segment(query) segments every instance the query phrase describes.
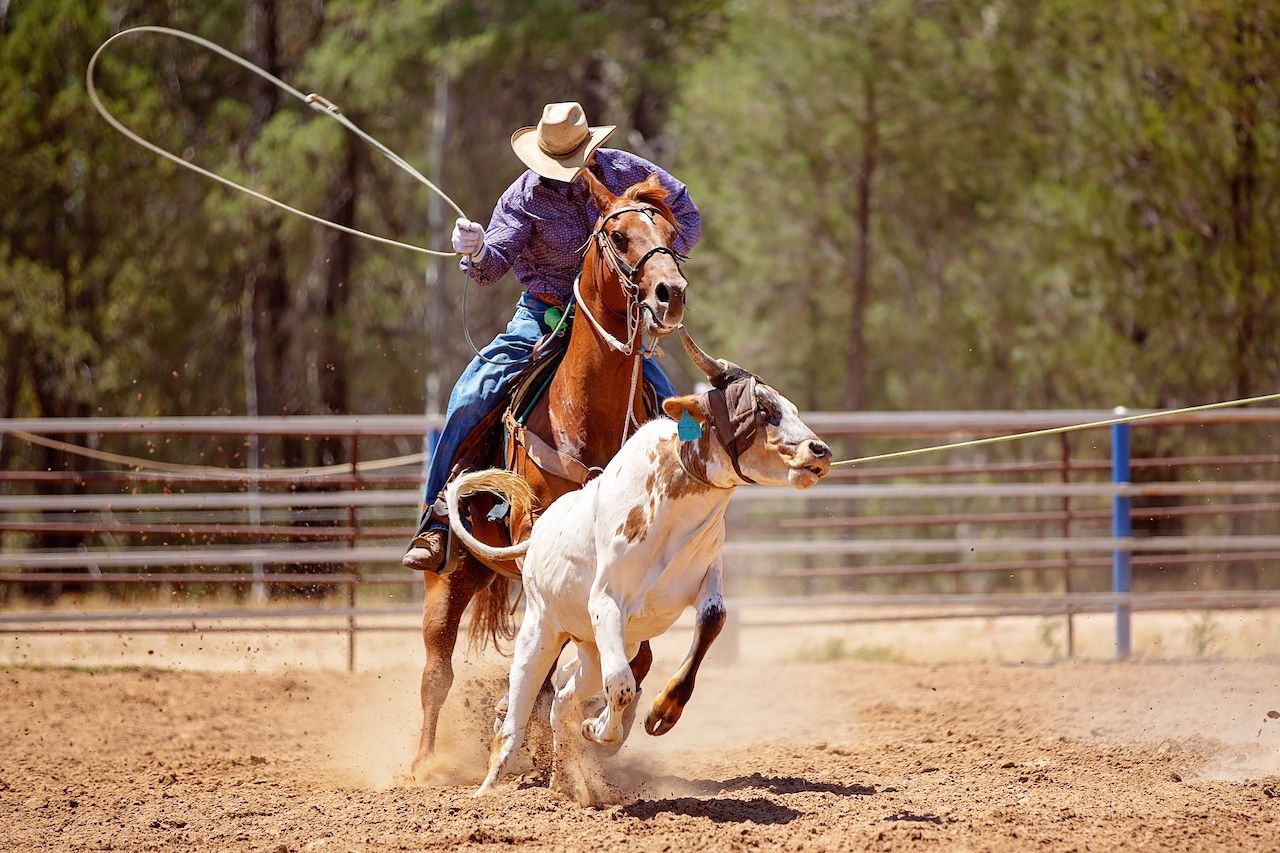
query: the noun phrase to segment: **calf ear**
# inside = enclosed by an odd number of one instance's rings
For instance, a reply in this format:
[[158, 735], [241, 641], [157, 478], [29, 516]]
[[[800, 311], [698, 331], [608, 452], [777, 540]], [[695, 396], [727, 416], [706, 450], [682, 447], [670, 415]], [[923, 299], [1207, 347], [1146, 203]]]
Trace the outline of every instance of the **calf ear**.
[[707, 418], [699, 401], [698, 395], [688, 395], [668, 398], [663, 403], [663, 409], [667, 416], [677, 421], [681, 420], [683, 414], [687, 413], [701, 425], [705, 425]]

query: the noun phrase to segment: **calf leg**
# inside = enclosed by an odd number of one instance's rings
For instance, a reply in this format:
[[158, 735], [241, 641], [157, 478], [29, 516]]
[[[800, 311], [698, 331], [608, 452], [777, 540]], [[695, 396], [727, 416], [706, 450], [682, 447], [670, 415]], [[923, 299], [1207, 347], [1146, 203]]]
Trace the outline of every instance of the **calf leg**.
[[551, 719], [554, 742], [551, 787], [584, 805], [595, 805], [599, 798], [591, 783], [592, 770], [584, 765], [588, 757], [584, 753], [580, 726], [583, 702], [598, 693], [601, 688], [599, 656], [596, 648], [590, 642], [577, 645], [577, 668], [567, 678], [557, 691], [552, 706]]
[[697, 674], [703, 659], [723, 627], [726, 616], [722, 595], [722, 565], [718, 559], [708, 572], [699, 593], [694, 639], [689, 652], [677, 671], [654, 701], [645, 721], [645, 729], [651, 735], [658, 736], [670, 731], [680, 717], [693, 692]]
[[495, 735], [487, 777], [477, 791], [476, 796], [484, 794], [500, 779], [521, 745], [532, 709], [549, 672], [562, 648], [563, 638], [551, 629], [541, 618], [540, 608], [531, 607], [526, 610], [523, 624], [516, 640], [510, 674], [506, 713], [500, 731]]
[[624, 717], [637, 698], [637, 684], [629, 661], [638, 649], [629, 654], [625, 644], [623, 617], [619, 605], [611, 596], [594, 593], [589, 606], [600, 658], [602, 678], [607, 701], [604, 709], [596, 718], [582, 721], [582, 733], [585, 738], [603, 746], [620, 745], [624, 736]]
[[423, 575], [424, 587], [423, 637], [426, 655], [420, 690], [423, 718], [419, 744], [412, 766], [413, 779], [426, 782], [432, 774], [439, 714], [453, 682], [452, 657], [462, 614], [475, 593], [495, 577], [488, 569], [464, 554], [456, 571], [444, 576], [427, 573]]

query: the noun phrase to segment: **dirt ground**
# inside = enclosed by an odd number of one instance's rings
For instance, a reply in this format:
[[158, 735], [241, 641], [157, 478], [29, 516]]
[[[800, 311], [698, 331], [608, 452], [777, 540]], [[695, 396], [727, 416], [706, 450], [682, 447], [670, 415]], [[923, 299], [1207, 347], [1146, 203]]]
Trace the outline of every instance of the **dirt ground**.
[[487, 721], [500, 674], [463, 665], [445, 721], [448, 784], [413, 786], [403, 781], [417, 726], [415, 675], [409, 671], [356, 674], [304, 671], [265, 674], [11, 668], [0, 671], [0, 848], [8, 850], [219, 850], [314, 851], [520, 848], [558, 850], [901, 849], [994, 850], [1219, 849], [1280, 850], [1280, 718], [1280, 666], [1275, 663], [995, 664], [921, 665], [841, 661], [708, 669], [684, 718], [670, 735], [653, 739], [638, 729], [608, 771], [617, 804], [587, 811], [531, 783], [477, 801], [470, 794], [483, 771]]

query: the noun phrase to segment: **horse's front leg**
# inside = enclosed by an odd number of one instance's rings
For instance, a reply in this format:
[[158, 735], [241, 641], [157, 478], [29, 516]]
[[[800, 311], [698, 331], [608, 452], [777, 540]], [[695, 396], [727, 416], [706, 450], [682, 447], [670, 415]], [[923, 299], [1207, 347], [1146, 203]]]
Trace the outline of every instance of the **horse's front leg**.
[[654, 701], [645, 721], [645, 731], [654, 736], [665, 734], [675, 725], [692, 695], [698, 670], [709, 649], [723, 627], [726, 615], [722, 592], [722, 561], [718, 557], [705, 576], [696, 604], [696, 617], [694, 638], [689, 652], [677, 671]]
[[428, 781], [436, 769], [433, 765], [439, 716], [453, 681], [452, 658], [462, 615], [475, 593], [495, 578], [491, 571], [467, 555], [461, 555], [459, 565], [452, 573], [442, 576], [424, 572], [424, 587], [423, 638], [426, 656], [420, 689], [423, 719], [419, 744], [411, 769], [413, 778], [420, 782]]

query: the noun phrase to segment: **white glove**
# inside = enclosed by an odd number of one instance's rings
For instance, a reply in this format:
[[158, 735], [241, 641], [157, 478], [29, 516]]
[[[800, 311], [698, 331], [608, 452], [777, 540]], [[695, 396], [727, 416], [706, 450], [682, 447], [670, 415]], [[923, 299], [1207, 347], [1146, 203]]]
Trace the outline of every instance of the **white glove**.
[[481, 260], [486, 250], [484, 239], [484, 228], [479, 224], [460, 217], [456, 222], [451, 237], [453, 250], [464, 255], [469, 255], [474, 260]]

